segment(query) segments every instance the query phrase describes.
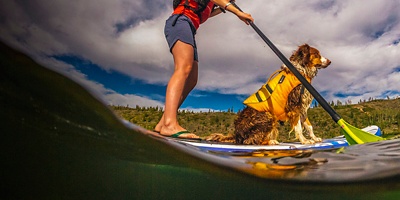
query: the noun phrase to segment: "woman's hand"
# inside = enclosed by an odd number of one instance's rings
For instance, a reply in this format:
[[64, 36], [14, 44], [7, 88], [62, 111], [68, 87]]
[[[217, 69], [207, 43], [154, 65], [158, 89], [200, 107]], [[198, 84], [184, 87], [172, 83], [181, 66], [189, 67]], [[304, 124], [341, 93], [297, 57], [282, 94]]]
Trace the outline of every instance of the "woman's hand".
[[235, 14], [239, 17], [239, 19], [243, 21], [248, 25], [249, 25], [249, 21], [254, 22], [254, 20], [250, 14], [239, 11], [239, 12]]
[[235, 14], [235, 15], [239, 17], [239, 19], [243, 21], [248, 25], [249, 25], [249, 21], [254, 22], [254, 20], [250, 14], [240, 11], [238, 8], [237, 9], [234, 3], [236, 1], [232, 0], [230, 2], [226, 0], [211, 0], [220, 7]]

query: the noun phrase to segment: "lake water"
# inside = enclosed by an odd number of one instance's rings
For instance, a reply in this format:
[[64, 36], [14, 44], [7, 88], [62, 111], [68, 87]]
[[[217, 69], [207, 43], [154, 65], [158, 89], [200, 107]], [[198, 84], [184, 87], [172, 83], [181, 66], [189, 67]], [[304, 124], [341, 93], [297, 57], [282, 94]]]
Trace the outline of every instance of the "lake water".
[[151, 136], [151, 133], [138, 127], [128, 128], [105, 106], [80, 86], [66, 78], [36, 64], [28, 58], [1, 45], [0, 62], [1, 66], [0, 77], [0, 155], [2, 168], [0, 173], [1, 187], [1, 199], [400, 199], [400, 149], [399, 140], [394, 140], [348, 147], [341, 150], [323, 151], [262, 152], [262, 156], [254, 157], [247, 155], [221, 155], [198, 151], [181, 145], [172, 144], [168, 141]]

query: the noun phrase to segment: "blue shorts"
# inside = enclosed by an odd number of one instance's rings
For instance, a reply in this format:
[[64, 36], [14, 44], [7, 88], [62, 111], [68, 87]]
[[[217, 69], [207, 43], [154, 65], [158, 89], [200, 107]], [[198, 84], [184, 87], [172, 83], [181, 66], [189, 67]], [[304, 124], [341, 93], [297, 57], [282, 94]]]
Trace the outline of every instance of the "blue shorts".
[[178, 40], [179, 40], [185, 43], [192, 45], [194, 49], [194, 60], [198, 62], [198, 57], [197, 48], [196, 44], [195, 39], [196, 30], [190, 19], [188, 18], [184, 15], [171, 15], [166, 21], [165, 27], [164, 29], [164, 33], [171, 52], [173, 47]]

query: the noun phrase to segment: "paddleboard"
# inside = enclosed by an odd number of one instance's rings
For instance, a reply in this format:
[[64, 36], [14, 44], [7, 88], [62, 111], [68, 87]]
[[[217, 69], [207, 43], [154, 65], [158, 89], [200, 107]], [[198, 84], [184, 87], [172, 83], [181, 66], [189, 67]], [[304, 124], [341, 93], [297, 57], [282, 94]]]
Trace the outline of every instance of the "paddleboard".
[[[214, 142], [202, 140], [194, 140], [174, 138], [166, 137], [168, 140], [185, 145], [191, 147], [196, 148], [199, 150], [207, 152], [233, 153], [243, 153], [259, 151], [280, 150], [315, 150], [334, 149], [344, 147], [349, 145], [346, 140], [345, 136], [334, 137], [336, 138], [324, 139], [321, 143], [309, 144], [302, 144], [299, 142], [284, 142], [277, 145], [240, 145], [232, 143], [228, 143]], [[373, 125], [362, 129], [363, 130], [370, 133], [374, 135], [381, 135], [381, 129], [377, 126]]]

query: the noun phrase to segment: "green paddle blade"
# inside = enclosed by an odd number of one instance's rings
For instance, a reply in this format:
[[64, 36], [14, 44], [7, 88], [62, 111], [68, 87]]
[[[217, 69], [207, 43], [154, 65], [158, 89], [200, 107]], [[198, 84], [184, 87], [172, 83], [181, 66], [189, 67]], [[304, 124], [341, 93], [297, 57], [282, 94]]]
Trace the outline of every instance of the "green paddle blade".
[[346, 138], [346, 139], [349, 144], [349, 145], [358, 144], [362, 144], [371, 142], [375, 142], [385, 140], [384, 138], [377, 136], [357, 128], [349, 124], [342, 119], [341, 119], [337, 122], [341, 127], [341, 129]]

